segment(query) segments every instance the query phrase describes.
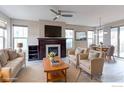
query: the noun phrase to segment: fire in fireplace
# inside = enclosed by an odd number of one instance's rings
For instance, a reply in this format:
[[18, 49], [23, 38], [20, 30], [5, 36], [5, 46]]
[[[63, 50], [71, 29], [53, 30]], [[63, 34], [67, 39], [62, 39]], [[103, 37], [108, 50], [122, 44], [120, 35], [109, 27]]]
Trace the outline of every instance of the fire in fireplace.
[[48, 47], [48, 53], [53, 52], [57, 55], [55, 56], [58, 56], [58, 47]]
[[60, 56], [59, 57], [61, 56], [60, 53], [61, 55], [60, 50], [60, 45], [58, 44], [49, 44], [51, 45], [46, 45], [46, 58], [50, 52], [55, 52], [56, 56]]

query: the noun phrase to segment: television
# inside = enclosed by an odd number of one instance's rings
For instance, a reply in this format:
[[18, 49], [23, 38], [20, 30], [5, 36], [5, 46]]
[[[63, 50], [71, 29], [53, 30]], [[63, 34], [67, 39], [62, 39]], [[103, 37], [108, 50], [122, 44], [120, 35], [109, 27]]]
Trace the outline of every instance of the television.
[[61, 37], [61, 35], [62, 27], [60, 26], [55, 26], [49, 25], [45, 25], [45, 37]]

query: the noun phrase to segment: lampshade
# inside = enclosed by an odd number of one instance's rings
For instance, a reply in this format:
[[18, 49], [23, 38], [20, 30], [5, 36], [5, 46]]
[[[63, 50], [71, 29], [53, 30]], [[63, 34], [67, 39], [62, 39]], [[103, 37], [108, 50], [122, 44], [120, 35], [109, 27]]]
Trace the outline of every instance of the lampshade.
[[23, 46], [23, 43], [17, 43], [17, 47], [20, 48], [24, 47]]

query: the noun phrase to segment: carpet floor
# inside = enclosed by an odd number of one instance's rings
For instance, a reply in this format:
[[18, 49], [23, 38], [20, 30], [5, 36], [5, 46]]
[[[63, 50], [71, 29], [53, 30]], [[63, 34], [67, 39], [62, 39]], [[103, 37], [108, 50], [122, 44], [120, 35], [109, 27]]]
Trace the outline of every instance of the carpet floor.
[[[46, 73], [44, 73], [43, 64], [43, 62], [41, 61], [31, 61], [27, 62], [27, 66], [25, 69], [23, 66], [22, 71], [21, 69], [17, 76], [15, 82], [46, 82]], [[82, 72], [78, 80], [76, 80], [77, 76], [79, 72], [79, 69], [77, 69], [73, 66], [75, 65], [69, 64], [69, 69], [67, 71], [67, 82], [101, 82], [98, 80], [94, 80], [96, 79], [91, 80], [90, 77], [90, 75], [84, 72]]]

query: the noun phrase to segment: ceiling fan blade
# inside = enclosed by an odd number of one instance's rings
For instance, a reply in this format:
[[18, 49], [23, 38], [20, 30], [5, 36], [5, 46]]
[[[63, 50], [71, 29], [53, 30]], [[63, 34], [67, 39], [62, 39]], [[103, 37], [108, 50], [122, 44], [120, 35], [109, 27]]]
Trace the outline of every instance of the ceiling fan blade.
[[72, 17], [73, 15], [68, 14], [64, 14], [60, 16], [67, 17]]
[[51, 11], [57, 15], [58, 15], [58, 12], [54, 11], [56, 10], [50, 9], [50, 11]]
[[53, 21], [54, 21], [59, 17], [55, 17], [54, 19], [53, 17]]
[[58, 11], [66, 13], [75, 13], [73, 11], [63, 10], [58, 10]]

